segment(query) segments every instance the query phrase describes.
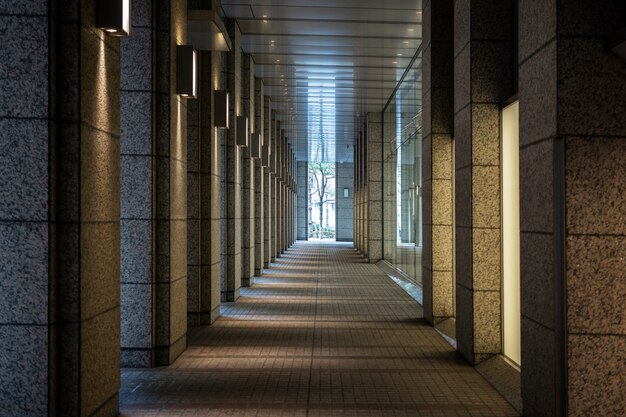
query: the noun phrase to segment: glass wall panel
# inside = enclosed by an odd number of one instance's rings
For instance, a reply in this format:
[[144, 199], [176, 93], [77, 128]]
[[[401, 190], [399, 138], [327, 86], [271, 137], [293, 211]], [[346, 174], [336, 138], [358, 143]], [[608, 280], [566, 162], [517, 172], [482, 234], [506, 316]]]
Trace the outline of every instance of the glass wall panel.
[[384, 185], [383, 198], [384, 258], [413, 281], [421, 285], [422, 281], [422, 249], [423, 243], [422, 210], [422, 140], [421, 85], [421, 58], [418, 57], [404, 78], [383, 113], [383, 177]]

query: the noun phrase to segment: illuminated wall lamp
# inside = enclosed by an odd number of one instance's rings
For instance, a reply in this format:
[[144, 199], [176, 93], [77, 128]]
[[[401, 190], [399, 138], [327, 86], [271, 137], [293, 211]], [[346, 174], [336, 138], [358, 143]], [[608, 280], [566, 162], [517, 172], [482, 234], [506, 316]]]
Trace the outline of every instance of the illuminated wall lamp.
[[229, 93], [224, 90], [218, 90], [214, 92], [214, 119], [215, 127], [229, 129]]
[[259, 133], [254, 133], [251, 135], [250, 154], [251, 158], [256, 159], [260, 159], [262, 154], [261, 149], [261, 137]]
[[177, 45], [177, 76], [176, 93], [184, 98], [195, 99], [197, 96], [197, 51], [195, 51], [192, 45]]
[[129, 36], [131, 31], [131, 0], [98, 0], [97, 7], [97, 26], [112, 36]]
[[249, 119], [245, 116], [237, 116], [237, 129], [236, 142], [238, 146], [245, 147], [249, 147]]

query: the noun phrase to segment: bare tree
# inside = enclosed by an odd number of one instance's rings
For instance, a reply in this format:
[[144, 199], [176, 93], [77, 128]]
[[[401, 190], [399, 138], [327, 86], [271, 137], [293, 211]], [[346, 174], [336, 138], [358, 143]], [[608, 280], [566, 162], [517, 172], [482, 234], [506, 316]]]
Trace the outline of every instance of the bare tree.
[[310, 182], [312, 186], [311, 188], [310, 197], [316, 196], [319, 200], [320, 229], [318, 237], [321, 238], [323, 237], [324, 212], [323, 208], [325, 203], [332, 201], [334, 198], [334, 192], [329, 188], [329, 181], [335, 178], [335, 166], [333, 163], [323, 162], [309, 162], [309, 175], [315, 180]]

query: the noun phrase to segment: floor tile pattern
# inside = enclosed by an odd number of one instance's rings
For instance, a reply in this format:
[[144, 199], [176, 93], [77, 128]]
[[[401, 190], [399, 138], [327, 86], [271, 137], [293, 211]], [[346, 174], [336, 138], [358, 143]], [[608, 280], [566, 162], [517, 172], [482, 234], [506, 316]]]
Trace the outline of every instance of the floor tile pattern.
[[243, 289], [239, 301], [222, 305], [222, 316], [214, 325], [190, 329], [188, 349], [171, 367], [150, 369], [123, 369], [122, 374], [121, 405], [123, 417], [222, 417], [288, 417], [449, 417], [514, 416], [518, 415], [482, 377], [456, 355], [453, 349], [429, 326], [421, 320], [421, 307], [376, 266], [365, 262], [350, 245], [297, 242], [249, 288]]

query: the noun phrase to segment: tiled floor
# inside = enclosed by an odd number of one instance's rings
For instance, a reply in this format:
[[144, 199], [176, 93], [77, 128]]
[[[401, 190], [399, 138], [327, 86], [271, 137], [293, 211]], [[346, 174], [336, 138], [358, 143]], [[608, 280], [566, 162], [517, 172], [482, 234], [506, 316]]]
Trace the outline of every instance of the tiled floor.
[[430, 327], [420, 320], [421, 310], [418, 304], [374, 265], [364, 263], [352, 247], [344, 244], [297, 243], [250, 288], [242, 290], [242, 296], [237, 302], [223, 305], [221, 318], [213, 326], [190, 329], [188, 350], [169, 368], [123, 370], [121, 397], [122, 417], [193, 416], [299, 417], [432, 416], [517, 416], [515, 412], [476, 371], [457, 358], [452, 348]]

